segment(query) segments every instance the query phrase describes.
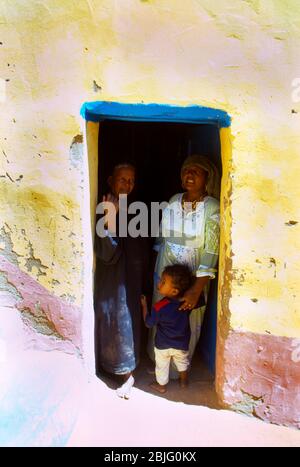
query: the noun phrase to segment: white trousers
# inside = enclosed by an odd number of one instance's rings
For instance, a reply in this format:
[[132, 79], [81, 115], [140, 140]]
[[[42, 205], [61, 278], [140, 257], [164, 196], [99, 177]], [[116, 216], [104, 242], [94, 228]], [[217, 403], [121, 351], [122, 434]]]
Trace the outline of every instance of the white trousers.
[[178, 372], [187, 371], [189, 364], [189, 351], [180, 350], [172, 348], [166, 349], [158, 349], [154, 346], [155, 360], [155, 373], [157, 382], [161, 385], [166, 385], [169, 380], [169, 370], [171, 358]]
[[[202, 323], [204, 318], [205, 306], [204, 307], [193, 309], [190, 315], [190, 320], [191, 336], [189, 346], [189, 360], [191, 361], [197, 344], [200, 336]], [[149, 329], [148, 352], [151, 359], [154, 360], [154, 345], [156, 330], [156, 326]], [[171, 379], [176, 378], [176, 371], [173, 364], [171, 370]]]

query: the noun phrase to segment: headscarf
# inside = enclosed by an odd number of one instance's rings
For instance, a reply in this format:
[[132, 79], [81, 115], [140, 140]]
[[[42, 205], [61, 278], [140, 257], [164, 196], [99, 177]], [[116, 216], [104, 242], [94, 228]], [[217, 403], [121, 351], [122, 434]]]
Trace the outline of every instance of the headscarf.
[[200, 167], [205, 170], [208, 174], [206, 185], [206, 190], [209, 196], [212, 196], [219, 199], [220, 193], [220, 177], [218, 169], [215, 165], [210, 159], [205, 156], [195, 154], [187, 157], [183, 163], [181, 170], [181, 175], [183, 170], [188, 166], [192, 165], [196, 165]]

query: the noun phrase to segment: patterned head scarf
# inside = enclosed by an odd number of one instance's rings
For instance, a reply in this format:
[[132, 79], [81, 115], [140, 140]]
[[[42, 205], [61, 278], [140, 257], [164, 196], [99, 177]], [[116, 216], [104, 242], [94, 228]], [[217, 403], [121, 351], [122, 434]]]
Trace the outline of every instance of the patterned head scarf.
[[206, 186], [206, 190], [209, 196], [212, 196], [219, 199], [220, 193], [220, 178], [218, 170], [214, 163], [210, 159], [205, 156], [197, 155], [199, 154], [195, 154], [187, 157], [184, 162], [181, 169], [181, 175], [183, 170], [190, 165], [196, 165], [200, 167], [206, 171], [208, 175]]

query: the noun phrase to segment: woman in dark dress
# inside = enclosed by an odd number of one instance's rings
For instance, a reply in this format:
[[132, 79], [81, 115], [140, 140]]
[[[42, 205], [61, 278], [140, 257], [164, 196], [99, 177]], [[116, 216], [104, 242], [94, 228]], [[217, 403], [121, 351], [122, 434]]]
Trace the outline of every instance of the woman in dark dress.
[[116, 232], [112, 232], [106, 224], [104, 232], [106, 237], [101, 238], [96, 234], [96, 249], [97, 261], [95, 291], [95, 332], [96, 362], [97, 374], [103, 369], [109, 373], [122, 376], [125, 382], [116, 390], [119, 397], [129, 398], [130, 390], [134, 383], [132, 372], [137, 367], [139, 360], [141, 329], [141, 294], [145, 293], [145, 281], [148, 258], [148, 247], [146, 239], [139, 237], [135, 238], [128, 236], [122, 237], [118, 235], [119, 199], [120, 194], [129, 196], [135, 186], [135, 168], [128, 164], [119, 164], [114, 170], [108, 181], [111, 192], [103, 200], [114, 204], [117, 214], [117, 225]]

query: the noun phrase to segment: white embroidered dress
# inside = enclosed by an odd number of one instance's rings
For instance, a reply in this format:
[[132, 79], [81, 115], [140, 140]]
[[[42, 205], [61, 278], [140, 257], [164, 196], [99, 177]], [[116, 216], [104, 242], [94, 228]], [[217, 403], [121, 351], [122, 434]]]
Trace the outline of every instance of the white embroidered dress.
[[[219, 251], [219, 226], [220, 222], [219, 205], [219, 201], [210, 196], [206, 196], [203, 201], [197, 203], [195, 211], [192, 208], [191, 203], [185, 203], [183, 210], [182, 201], [183, 194], [181, 193], [173, 196], [170, 200], [168, 205], [163, 211], [159, 237], [155, 243], [154, 249], [158, 252], [154, 276], [154, 288], [153, 301], [154, 303], [162, 298], [155, 288], [165, 267], [176, 263], [187, 264], [197, 278], [207, 276], [211, 278], [215, 277]], [[205, 309], [205, 306], [192, 311], [190, 318], [191, 327], [190, 358], [191, 358], [200, 335], [201, 326]], [[153, 355], [151, 349], [153, 346], [153, 337], [149, 342], [149, 354]], [[205, 294], [207, 299], [207, 293], [208, 287]]]

